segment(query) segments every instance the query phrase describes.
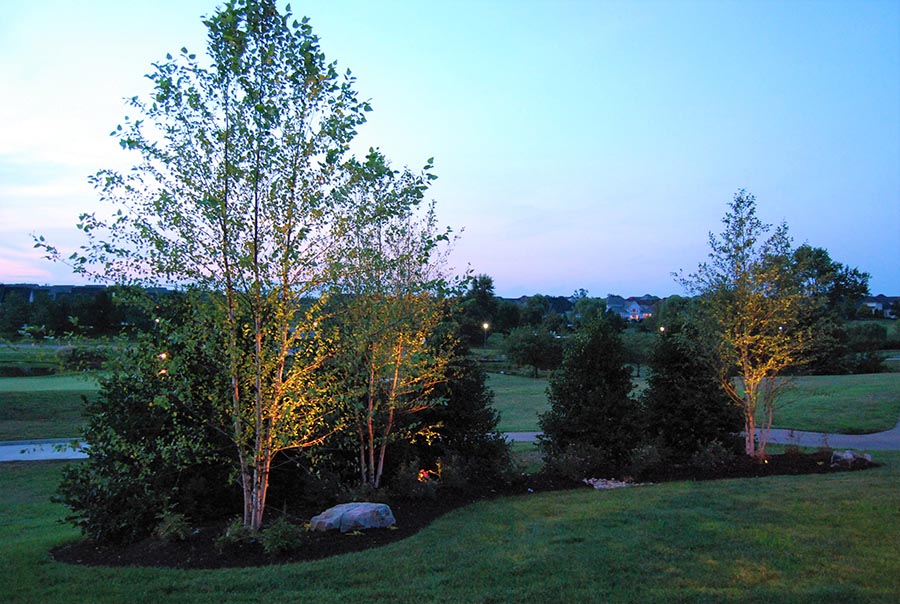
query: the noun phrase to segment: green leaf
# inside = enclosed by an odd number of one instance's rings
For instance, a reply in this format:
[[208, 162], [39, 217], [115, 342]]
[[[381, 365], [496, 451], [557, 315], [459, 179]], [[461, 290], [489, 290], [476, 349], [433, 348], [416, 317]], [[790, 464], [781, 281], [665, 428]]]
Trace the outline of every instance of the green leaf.
[[159, 408], [164, 410], [169, 408], [169, 400], [167, 396], [163, 395], [157, 395], [153, 400], [150, 405], [150, 406]]

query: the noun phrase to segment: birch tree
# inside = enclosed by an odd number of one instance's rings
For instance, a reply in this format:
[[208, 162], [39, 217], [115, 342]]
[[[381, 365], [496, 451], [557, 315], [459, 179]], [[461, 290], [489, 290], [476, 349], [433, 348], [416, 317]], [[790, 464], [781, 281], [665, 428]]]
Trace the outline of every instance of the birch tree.
[[[82, 216], [80, 226], [89, 241], [68, 259], [77, 270], [112, 282], [148, 284], [185, 284], [208, 291], [208, 309], [226, 336], [221, 354], [227, 359], [230, 388], [229, 400], [222, 402], [222, 428], [230, 435], [238, 461], [244, 501], [243, 523], [254, 530], [262, 525], [272, 459], [278, 452], [317, 443], [328, 432], [330, 403], [317, 376], [329, 347], [315, 327], [320, 315], [327, 259], [334, 246], [335, 205], [332, 193], [345, 174], [343, 156], [369, 106], [357, 98], [350, 73], [338, 74], [336, 64], [327, 62], [307, 20], [294, 21], [289, 8], [281, 15], [272, 0], [232, 0], [203, 22], [208, 30], [206, 58], [201, 59], [186, 49], [152, 66], [152, 95], [129, 101], [136, 115], [112, 132], [124, 149], [138, 158], [126, 174], [104, 169], [92, 179], [110, 212]], [[59, 251], [40, 240], [52, 257], [60, 257]]]
[[372, 149], [364, 161], [351, 160], [349, 167], [353, 176], [340, 197], [346, 219], [339, 258], [335, 265], [335, 319], [340, 332], [335, 370], [338, 399], [342, 400], [345, 420], [357, 436], [360, 482], [373, 488], [381, 487], [389, 445], [399, 439], [428, 438], [432, 426], [402, 421], [439, 403], [434, 388], [446, 381], [448, 365], [452, 357], [452, 339], [440, 329], [445, 320], [449, 281], [444, 271], [449, 232], [438, 229], [433, 204], [424, 204], [424, 196], [433, 177], [430, 159], [421, 174], [393, 170], [381, 153]]
[[[701, 308], [717, 342], [721, 383], [727, 394], [742, 409], [746, 455], [764, 456], [777, 396], [790, 382], [778, 377], [786, 368], [803, 362], [805, 349], [809, 344], [809, 330], [801, 321], [806, 300], [792, 263], [791, 241], [786, 223], [774, 228], [757, 218], [755, 197], [744, 190], [738, 190], [723, 220], [724, 229], [720, 235], [709, 234], [709, 261], [700, 265], [697, 272], [680, 280], [693, 293], [700, 295]], [[757, 417], [760, 410], [762, 418], [758, 449], [756, 445]]]

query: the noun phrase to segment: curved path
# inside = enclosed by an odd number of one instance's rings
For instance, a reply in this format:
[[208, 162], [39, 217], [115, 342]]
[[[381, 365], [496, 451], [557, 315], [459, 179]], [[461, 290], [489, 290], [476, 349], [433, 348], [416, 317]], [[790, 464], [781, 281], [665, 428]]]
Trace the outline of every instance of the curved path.
[[[868, 434], [837, 434], [779, 429], [772, 429], [768, 441], [773, 444], [795, 445], [810, 447], [829, 447], [835, 449], [881, 450], [900, 450], [900, 420], [892, 430]], [[0, 462], [82, 459], [87, 457], [87, 453], [81, 448], [76, 439], [46, 439], [25, 441], [0, 441]], [[534, 442], [541, 432], [506, 432], [506, 439], [511, 442]]]
[[[812, 447], [829, 447], [833, 449], [888, 450], [900, 450], [900, 420], [893, 429], [887, 431], [868, 434], [836, 434], [780, 429], [771, 429], [768, 442], [774, 444], [794, 445]], [[509, 442], [533, 442], [541, 432], [509, 432], [504, 434]]]
[[0, 441], [0, 462], [17, 461], [38, 461], [51, 460], [82, 459], [87, 457], [87, 453], [83, 451], [76, 439], [43, 439], [39, 440], [15, 441]]

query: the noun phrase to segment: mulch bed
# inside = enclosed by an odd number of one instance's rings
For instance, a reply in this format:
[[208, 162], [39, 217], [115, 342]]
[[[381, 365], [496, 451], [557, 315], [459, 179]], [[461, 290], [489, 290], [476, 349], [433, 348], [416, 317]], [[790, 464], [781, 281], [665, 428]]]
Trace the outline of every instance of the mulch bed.
[[[101, 544], [86, 540], [59, 547], [51, 552], [54, 559], [61, 562], [94, 566], [128, 566], [194, 568], [219, 568], [257, 566], [313, 560], [382, 546], [411, 536], [445, 513], [476, 501], [504, 495], [526, 495], [530, 493], [554, 490], [591, 487], [586, 485], [544, 475], [526, 476], [518, 483], [502, 490], [474, 493], [441, 493], [436, 499], [392, 500], [390, 504], [398, 524], [393, 529], [376, 529], [350, 534], [305, 532], [300, 548], [287, 556], [271, 556], [265, 553], [259, 542], [248, 542], [219, 551], [214, 542], [223, 533], [224, 525], [206, 527], [195, 531], [187, 541], [171, 542], [150, 538], [130, 544]], [[879, 464], [858, 461], [849, 466], [831, 467], [831, 453], [822, 451], [815, 453], [791, 453], [769, 456], [766, 462], [741, 457], [728, 464], [715, 467], [700, 468], [673, 466], [640, 476], [641, 482], [662, 482], [672, 480], [703, 480], [820, 473], [866, 469]]]

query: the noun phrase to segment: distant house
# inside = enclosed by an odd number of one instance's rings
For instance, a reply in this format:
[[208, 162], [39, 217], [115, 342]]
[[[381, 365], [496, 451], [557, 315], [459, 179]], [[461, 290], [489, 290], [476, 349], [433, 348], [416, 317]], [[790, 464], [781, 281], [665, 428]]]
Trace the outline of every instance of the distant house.
[[897, 315], [894, 310], [897, 303], [900, 299], [900, 296], [886, 296], [882, 294], [876, 296], [870, 296], [863, 299], [858, 310], [868, 309], [873, 317], [881, 317], [889, 319], [897, 319]]
[[620, 296], [609, 294], [606, 299], [607, 312], [613, 312], [628, 321], [637, 322], [647, 319], [653, 316], [655, 306], [660, 300], [659, 298], [648, 294], [641, 297], [636, 297], [624, 298]]

